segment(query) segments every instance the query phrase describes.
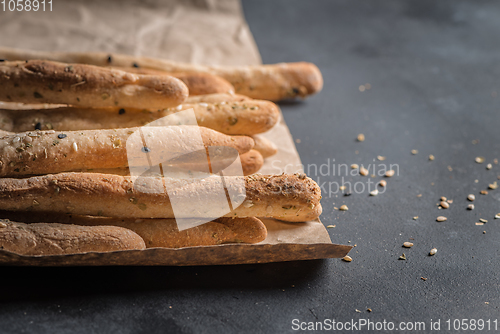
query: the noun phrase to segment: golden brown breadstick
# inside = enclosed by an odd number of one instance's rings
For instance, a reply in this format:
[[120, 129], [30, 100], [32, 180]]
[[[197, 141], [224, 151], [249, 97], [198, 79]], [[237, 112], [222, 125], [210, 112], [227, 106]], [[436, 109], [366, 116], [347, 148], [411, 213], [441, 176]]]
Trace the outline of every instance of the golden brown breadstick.
[[190, 96], [221, 93], [234, 93], [234, 87], [226, 80], [218, 76], [212, 74], [199, 72], [168, 72], [157, 70], [132, 67], [111, 67], [113, 68], [137, 74], [152, 75], [168, 75], [176, 78], [182, 81], [188, 87]]
[[230, 243], [257, 243], [263, 241], [267, 235], [267, 230], [264, 224], [258, 218], [220, 218], [208, 223], [185, 230], [179, 231], [175, 219], [125, 219], [90, 217], [81, 217], [76, 224], [97, 226], [102, 225], [119, 226], [133, 231], [143, 238], [147, 248], [157, 247], [176, 248], [198, 246], [206, 246]]
[[253, 98], [275, 101], [288, 98], [302, 97], [319, 92], [323, 85], [322, 75], [318, 68], [313, 64], [305, 62], [272, 64], [273, 65], [239, 66], [207, 66], [182, 63], [160, 59], [143, 57], [137, 57], [120, 54], [94, 53], [74, 53], [34, 51], [0, 48], [0, 58], [11, 60], [46, 59], [71, 63], [80, 63], [104, 66], [116, 66], [148, 68], [170, 72], [203, 72], [218, 75], [229, 81], [235, 88], [235, 93], [246, 95]]
[[127, 72], [89, 65], [71, 64], [48, 61], [33, 60], [25, 62], [0, 62], [0, 100], [10, 102], [33, 103], [47, 103], [64, 104], [85, 107], [116, 107], [149, 108], [158, 109], [176, 106], [182, 103], [188, 96], [188, 90], [184, 83], [175, 78], [167, 76], [151, 76], [134, 74]]
[[[17, 177], [25, 175], [31, 175], [97, 168], [115, 168], [124, 167], [138, 160], [133, 160], [131, 154], [135, 149], [141, 157], [140, 151], [145, 149], [141, 137], [136, 137], [131, 142], [127, 142], [131, 134], [138, 133], [139, 128], [128, 128], [124, 129], [72, 131], [59, 132], [51, 131], [36, 131], [5, 135], [0, 138], [0, 177]], [[153, 150], [158, 154], [167, 154], [165, 160], [174, 153], [181, 154], [198, 151], [200, 134], [205, 148], [222, 146], [234, 148], [239, 153], [246, 153], [254, 146], [253, 138], [242, 136], [228, 136], [206, 128], [194, 126], [169, 126], [165, 127], [148, 127], [139, 130], [147, 135], [152, 146], [146, 147], [146, 151]], [[205, 152], [202, 158], [206, 159]]]
[[182, 247], [215, 245], [229, 243], [257, 243], [266, 239], [267, 229], [261, 220], [253, 217], [245, 218], [219, 218], [213, 221], [180, 232], [175, 219], [139, 219], [98, 217], [48, 213], [39, 213], [35, 215], [29, 212], [0, 211], [0, 216], [17, 222], [30, 223], [50, 222], [64, 224], [91, 226], [116, 226], [128, 229], [136, 233], [143, 238], [147, 248], [157, 247], [178, 248]]
[[247, 176], [256, 173], [262, 168], [264, 161], [264, 160], [261, 154], [257, 151], [252, 149], [250, 151], [240, 155], [240, 159], [243, 170], [243, 175]]
[[[240, 194], [235, 197], [240, 205], [223, 216], [230, 217], [270, 217], [293, 222], [307, 221], [317, 218], [322, 212], [320, 201], [321, 193], [319, 186], [312, 180], [303, 174], [288, 174], [267, 176], [258, 174], [245, 177], [225, 177], [224, 181], [219, 177], [210, 177], [196, 183], [191, 180], [166, 178], [160, 180], [152, 177], [139, 179], [134, 183], [132, 177], [104, 174], [82, 173], [63, 173], [52, 175], [39, 176], [23, 179], [0, 178], [0, 208], [9, 211], [56, 212], [83, 215], [131, 218], [195, 218], [216, 217], [227, 202], [226, 196], [219, 202], [215, 198], [203, 210], [192, 206], [196, 199], [208, 200], [217, 195], [216, 191], [224, 185], [228, 194]], [[174, 190], [177, 216], [175, 216], [169, 196], [164, 190], [164, 186]]]
[[0, 129], [11, 131], [28, 131], [37, 129], [74, 130], [107, 129], [142, 126], [166, 116], [174, 114], [181, 110], [193, 109], [198, 125], [209, 128], [227, 134], [241, 134], [250, 135], [265, 132], [272, 128], [279, 120], [280, 114], [276, 105], [269, 101], [251, 100], [246, 102], [216, 103], [203, 103], [183, 104], [177, 107], [156, 111], [152, 111], [124, 108], [112, 108], [86, 109], [69, 107], [50, 109], [28, 110], [0, 110]]
[[92, 252], [103, 252], [145, 249], [145, 244], [143, 239], [137, 234], [129, 229], [113, 226], [82, 226], [52, 223], [43, 223], [27, 224], [7, 221], [9, 220], [0, 219], [0, 249], [16, 253], [22, 255], [51, 255], [70, 254]]
[[261, 154], [263, 158], [267, 158], [276, 154], [278, 150], [275, 144], [268, 139], [264, 137], [261, 135], [253, 135], [252, 138], [253, 138], [255, 143], [254, 148], [254, 150], [259, 151]]

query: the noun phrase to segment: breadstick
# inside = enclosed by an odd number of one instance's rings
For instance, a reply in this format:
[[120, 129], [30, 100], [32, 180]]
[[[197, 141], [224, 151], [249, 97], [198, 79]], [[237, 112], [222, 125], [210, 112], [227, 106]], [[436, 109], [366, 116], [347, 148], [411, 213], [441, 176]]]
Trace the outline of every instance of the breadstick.
[[268, 139], [260, 135], [253, 135], [252, 138], [253, 138], [255, 143], [254, 148], [254, 150], [259, 151], [261, 154], [263, 158], [267, 158], [276, 154], [278, 150], [275, 144]]
[[184, 83], [175, 78], [167, 76], [155, 76], [139, 75], [117, 70], [88, 65], [70, 64], [48, 61], [33, 60], [25, 62], [18, 61], [0, 63], [0, 100], [8, 102], [35, 103], [51, 103], [87, 107], [115, 107], [150, 108], [157, 109], [176, 106], [182, 103], [188, 97], [188, 90]]
[[52, 223], [43, 223], [27, 224], [7, 221], [9, 220], [0, 219], [0, 249], [15, 253], [22, 255], [50, 255], [71, 254], [91, 252], [104, 252], [130, 250], [140, 250], [146, 248], [144, 241], [139, 235], [129, 229], [113, 226], [82, 226]]
[[246, 102], [216, 103], [205, 103], [183, 104], [175, 108], [171, 108], [158, 111], [152, 111], [124, 108], [85, 109], [68, 107], [51, 109], [27, 110], [0, 110], [0, 118], [4, 120], [0, 125], [0, 129], [19, 132], [39, 129], [74, 130], [107, 129], [142, 126], [163, 117], [174, 114], [181, 110], [193, 109], [198, 125], [209, 128], [225, 134], [241, 134], [250, 135], [269, 131], [279, 120], [280, 114], [276, 105], [270, 101], [251, 100]]
[[182, 231], [178, 231], [178, 223], [182, 224], [182, 220], [178, 222], [174, 219], [131, 219], [127, 218], [121, 219], [116, 218], [70, 215], [64, 214], [40, 213], [36, 215], [26, 212], [0, 211], [0, 216], [17, 222], [30, 223], [51, 222], [60, 224], [90, 226], [115, 226], [127, 229], [136, 233], [144, 240], [146, 248], [160, 247], [173, 248], [196, 246], [205, 246], [229, 243], [257, 243], [266, 239], [267, 229], [261, 220], [253, 217], [245, 218], [219, 218], [213, 221]]
[[220, 218], [210, 222], [186, 230], [178, 231], [176, 219], [125, 219], [90, 217], [81, 217], [76, 224], [97, 226], [102, 225], [107, 225], [123, 227], [133, 231], [143, 238], [147, 248], [159, 247], [176, 248], [198, 246], [206, 246], [230, 243], [257, 243], [263, 241], [267, 235], [267, 230], [264, 224], [259, 219], [251, 217], [247, 218]]
[[250, 151], [240, 155], [240, 159], [243, 170], [243, 175], [247, 176], [256, 173], [262, 168], [264, 161], [264, 160], [261, 154], [257, 151], [252, 149]]
[[155, 76], [168, 75], [174, 77], [182, 81], [188, 87], [190, 96], [221, 93], [234, 93], [234, 87], [226, 80], [218, 76], [212, 74], [199, 72], [168, 72], [143, 68], [127, 67], [111, 67], [123, 71], [139, 74], [148, 75], [157, 75]]
[[[52, 173], [82, 169], [105, 168], [116, 168], [128, 166], [130, 162], [135, 163], [146, 152], [140, 153], [145, 148], [140, 137], [136, 136], [131, 143], [126, 142], [131, 134], [139, 130], [139, 128], [125, 128], [127, 129], [73, 131], [57, 132], [53, 130], [47, 131], [37, 131], [12, 134], [0, 137], [0, 177], [6, 177]], [[146, 127], [139, 132], [148, 135], [147, 150], [156, 152], [156, 156], [162, 155], [167, 159], [174, 154], [184, 154], [200, 150], [198, 139], [201, 138], [205, 147], [230, 147], [242, 154], [247, 152], [254, 146], [253, 139], [243, 136], [228, 136], [206, 128], [194, 126], [169, 126], [167, 127]], [[129, 149], [137, 150], [137, 154], [132, 154]]]
[[[228, 194], [241, 194], [235, 197], [242, 204], [223, 216], [228, 217], [270, 217], [293, 222], [307, 221], [317, 218], [321, 213], [321, 190], [315, 182], [303, 174], [277, 175], [268, 176], [260, 175], [253, 175], [245, 177], [225, 177], [223, 183], [221, 177], [207, 177], [203, 182], [190, 180], [166, 178], [162, 180], [154, 178], [142, 178], [139, 183], [134, 184], [131, 177], [104, 174], [82, 173], [63, 173], [59, 174], [39, 176], [23, 179], [0, 178], [0, 208], [10, 211], [55, 212], [97, 216], [139, 218], [193, 218], [216, 217], [227, 204], [226, 195], [221, 203], [214, 197], [224, 184]], [[168, 194], [162, 189], [166, 186], [174, 190], [177, 216], [175, 216]], [[203, 208], [194, 207], [193, 202], [199, 201], [212, 200]]]
[[272, 64], [273, 65], [239, 66], [207, 66], [182, 63], [160, 59], [143, 57], [137, 57], [120, 54], [94, 53], [72, 53], [19, 50], [7, 48], [0, 48], [0, 58], [11, 60], [44, 59], [73, 63], [80, 63], [104, 66], [114, 66], [137, 67], [160, 70], [170, 72], [201, 72], [214, 74], [222, 77], [231, 83], [235, 88], [235, 92], [254, 98], [276, 101], [288, 98], [302, 97], [319, 92], [323, 85], [322, 75], [318, 68], [313, 64], [305, 62]]

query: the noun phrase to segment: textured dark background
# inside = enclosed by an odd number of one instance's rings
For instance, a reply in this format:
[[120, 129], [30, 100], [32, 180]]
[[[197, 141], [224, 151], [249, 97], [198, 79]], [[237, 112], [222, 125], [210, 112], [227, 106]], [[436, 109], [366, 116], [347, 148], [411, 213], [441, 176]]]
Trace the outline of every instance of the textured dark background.
[[[483, 196], [478, 194], [500, 175], [500, 165], [494, 165], [491, 171], [473, 161], [476, 156], [484, 156], [489, 163], [499, 155], [500, 71], [500, 3], [493, 1], [278, 1], [243, 1], [245, 14], [266, 63], [303, 60], [316, 63], [323, 72], [325, 83], [324, 91], [304, 102], [282, 104], [282, 108], [304, 164], [346, 163], [371, 164], [377, 155], [387, 156], [383, 164], [399, 164], [399, 176], [388, 179], [387, 191], [375, 197], [354, 193], [349, 197], [324, 193], [322, 222], [337, 226], [329, 231], [334, 242], [357, 244], [351, 253], [352, 263], [333, 260], [219, 267], [163, 268], [0, 268], [0, 332], [154, 333], [231, 332], [292, 332], [292, 319], [315, 321], [331, 318], [343, 321], [362, 318], [378, 321], [425, 321], [429, 332], [429, 319], [499, 318], [500, 297], [499, 278], [500, 221], [492, 219], [500, 210], [500, 189]], [[449, 210], [437, 210], [436, 203], [442, 195], [455, 200]], [[341, 176], [311, 174], [321, 182], [341, 182]], [[466, 211], [468, 193], [476, 194], [476, 211]], [[368, 177], [347, 176], [346, 181], [367, 183]], [[406, 250], [400, 246], [413, 237], [414, 247]], [[434, 221], [438, 215], [447, 215], [448, 221], [441, 223]], [[357, 133], [365, 133], [366, 142], [356, 142]], [[371, 83], [371, 90], [360, 92], [358, 86]], [[342, 204], [348, 204], [349, 212], [334, 211]], [[483, 227], [474, 225], [479, 218], [489, 219]], [[439, 250], [435, 257], [426, 255], [433, 246]], [[397, 260], [404, 251], [408, 261]], [[435, 161], [427, 161], [430, 153], [436, 157]], [[412, 148], [420, 152], [411, 156]]]

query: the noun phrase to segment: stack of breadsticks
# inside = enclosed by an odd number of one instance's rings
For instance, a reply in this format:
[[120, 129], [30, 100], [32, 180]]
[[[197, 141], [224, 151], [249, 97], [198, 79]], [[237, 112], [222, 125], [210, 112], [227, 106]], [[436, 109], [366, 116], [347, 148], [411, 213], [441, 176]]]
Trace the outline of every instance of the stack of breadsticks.
[[[279, 121], [280, 111], [272, 101], [312, 94], [321, 89], [322, 79], [319, 70], [313, 64], [301, 63], [238, 67], [214, 67], [190, 65], [155, 59], [112, 54], [46, 53], [0, 48], [0, 100], [5, 108], [0, 110], [0, 219], [0, 248], [24, 255], [48, 255], [167, 247], [172, 248], [214, 245], [225, 243], [256, 243], [264, 240], [268, 232], [259, 217], [269, 217], [291, 222], [301, 222], [317, 218], [321, 212], [320, 190], [316, 183], [302, 174], [267, 176], [255, 174], [263, 165], [264, 160], [277, 152], [275, 145], [260, 135], [269, 130]], [[224, 186], [230, 187], [232, 178], [242, 178], [241, 188], [234, 191], [246, 194], [243, 202], [224, 216], [199, 226], [179, 231], [177, 225], [181, 219], [207, 218], [207, 212], [195, 209], [181, 217], [174, 215], [172, 199], [164, 192], [143, 191], [150, 186], [147, 179], [141, 189], [135, 188], [129, 172], [130, 153], [127, 157], [127, 139], [142, 126], [187, 109], [193, 109], [198, 127], [179, 125], [150, 128], [148, 135], [159, 139], [162, 146], [173, 152], [180, 152], [191, 144], [190, 139], [179, 142], [180, 134], [193, 139], [199, 133], [205, 150], [223, 147], [231, 149], [239, 155], [244, 176], [225, 176]], [[193, 198], [209, 197], [220, 186], [221, 178], [208, 177], [202, 185], [168, 177], [161, 177], [162, 184], [175, 188], [176, 202], [185, 202], [187, 206]], [[175, 160], [173, 164], [186, 168], [186, 164]], [[191, 161], [188, 168], [195, 170], [196, 163]]]

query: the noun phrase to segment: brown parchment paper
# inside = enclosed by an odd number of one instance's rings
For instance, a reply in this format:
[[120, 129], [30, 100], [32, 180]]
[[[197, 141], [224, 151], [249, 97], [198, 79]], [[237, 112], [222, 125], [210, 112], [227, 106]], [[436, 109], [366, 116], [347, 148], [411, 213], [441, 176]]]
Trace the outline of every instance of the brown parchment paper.
[[[239, 0], [110, 0], [106, 1], [90, 0], [53, 1], [53, 12], [0, 12], [0, 46], [47, 51], [76, 51], [116, 52], [140, 56], [166, 58], [179, 61], [213, 65], [252, 65], [261, 63], [261, 58], [249, 29], [243, 17]], [[49, 256], [24, 256], [0, 250], [0, 265], [41, 266], [92, 266], [115, 265], [169, 265], [182, 266], [259, 263], [343, 257], [351, 250], [351, 246], [332, 244], [328, 232], [320, 220], [301, 223], [286, 223], [271, 219], [262, 219], [268, 229], [268, 238], [259, 244], [233, 244], [214, 246], [193, 247], [177, 249], [153, 248], [144, 250]], [[282, 116], [280, 122], [272, 130], [262, 135], [275, 143], [280, 148], [276, 155], [266, 160], [260, 173], [270, 174], [302, 172], [301, 161], [288, 128]]]

